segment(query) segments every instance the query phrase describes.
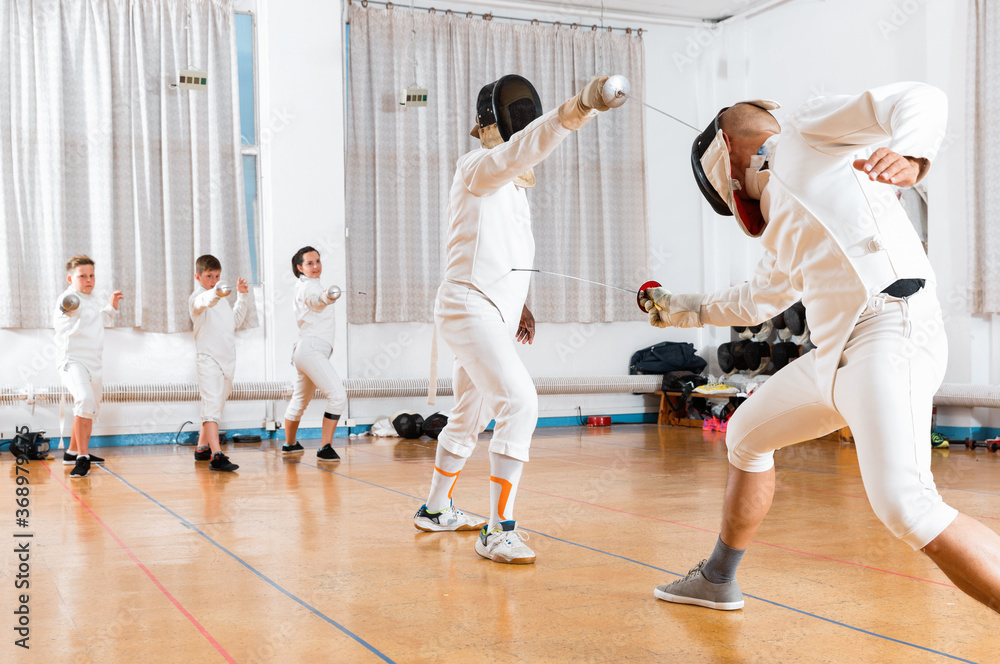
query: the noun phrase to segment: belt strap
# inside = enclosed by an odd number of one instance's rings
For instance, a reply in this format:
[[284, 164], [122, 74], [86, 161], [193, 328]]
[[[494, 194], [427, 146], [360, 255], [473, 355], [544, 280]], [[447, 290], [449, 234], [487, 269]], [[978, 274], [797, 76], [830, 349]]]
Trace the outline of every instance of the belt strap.
[[916, 293], [924, 287], [926, 282], [925, 279], [899, 279], [881, 292], [893, 297], [903, 299], [911, 296]]

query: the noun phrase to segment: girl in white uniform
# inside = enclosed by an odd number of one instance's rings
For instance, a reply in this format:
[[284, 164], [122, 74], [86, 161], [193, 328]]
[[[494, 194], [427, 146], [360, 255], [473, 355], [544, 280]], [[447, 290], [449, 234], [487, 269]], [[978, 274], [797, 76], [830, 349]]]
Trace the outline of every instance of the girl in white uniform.
[[293, 349], [293, 363], [298, 372], [292, 398], [285, 412], [285, 443], [282, 448], [282, 453], [302, 453], [304, 448], [295, 439], [301, 417], [318, 387], [327, 399], [322, 428], [322, 445], [316, 455], [320, 461], [338, 462], [341, 458], [332, 447], [333, 440], [338, 421], [347, 407], [347, 395], [341, 379], [330, 362], [335, 336], [335, 311], [330, 305], [339, 297], [339, 292], [330, 293], [320, 285], [322, 266], [319, 252], [309, 245], [300, 249], [292, 258], [293, 272], [298, 279], [295, 288], [293, 307], [299, 329], [299, 339]]

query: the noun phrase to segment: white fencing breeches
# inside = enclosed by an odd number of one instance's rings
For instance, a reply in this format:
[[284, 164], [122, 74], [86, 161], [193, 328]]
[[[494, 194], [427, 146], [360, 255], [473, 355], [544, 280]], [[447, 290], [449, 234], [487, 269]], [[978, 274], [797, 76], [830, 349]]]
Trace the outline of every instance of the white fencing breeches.
[[232, 391], [233, 385], [233, 376], [226, 377], [218, 362], [208, 355], [200, 354], [196, 356], [196, 363], [201, 404], [201, 422], [219, 422], [222, 414], [225, 403]]
[[74, 416], [94, 420], [98, 417], [102, 394], [102, 377], [100, 373], [93, 374], [82, 364], [71, 360], [66, 362], [59, 372], [61, 381], [73, 397], [74, 403], [73, 412]]
[[728, 424], [727, 438], [730, 463], [747, 472], [763, 472], [772, 467], [774, 450], [849, 426], [853, 435], [865, 490], [876, 514], [892, 533], [915, 549], [921, 549], [940, 534], [954, 519], [958, 512], [944, 503], [936, 489], [931, 472], [930, 422], [933, 396], [942, 381], [947, 359], [947, 344], [939, 306], [932, 288], [925, 288], [907, 300], [875, 296], [860, 318], [846, 345], [835, 378], [832, 399], [819, 391], [815, 370], [815, 352], [808, 353], [779, 371], [738, 408]]
[[446, 426], [437, 440], [448, 452], [468, 458], [475, 448], [478, 436], [494, 418], [497, 424], [488, 450], [527, 462], [531, 440], [538, 416], [538, 400], [533, 381], [515, 349], [515, 335], [519, 320], [503, 320], [499, 311], [487, 297], [477, 290], [445, 281], [439, 289], [435, 307], [435, 320], [440, 334], [456, 356], [453, 380], [455, 404]]
[[330, 362], [333, 350], [332, 345], [317, 337], [308, 336], [298, 340], [293, 353], [293, 363], [298, 372], [292, 398], [288, 405], [284, 416], [286, 420], [298, 422], [312, 399], [317, 388], [324, 394], [327, 400], [325, 413], [338, 419], [345, 412], [348, 404], [347, 395], [342, 380]]

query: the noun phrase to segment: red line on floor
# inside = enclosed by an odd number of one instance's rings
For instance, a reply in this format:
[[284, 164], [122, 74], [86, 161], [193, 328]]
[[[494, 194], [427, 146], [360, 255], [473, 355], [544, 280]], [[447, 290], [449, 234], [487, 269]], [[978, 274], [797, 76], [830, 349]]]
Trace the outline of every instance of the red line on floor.
[[97, 522], [118, 544], [133, 561], [150, 579], [170, 601], [196, 628], [223, 657], [228, 662], [236, 664], [236, 661], [197, 620], [171, 594], [152, 573], [131, 551], [122, 541], [70, 487], [52, 471], [49, 464], [42, 462], [42, 464], [50, 474], [74, 499], [78, 501]]

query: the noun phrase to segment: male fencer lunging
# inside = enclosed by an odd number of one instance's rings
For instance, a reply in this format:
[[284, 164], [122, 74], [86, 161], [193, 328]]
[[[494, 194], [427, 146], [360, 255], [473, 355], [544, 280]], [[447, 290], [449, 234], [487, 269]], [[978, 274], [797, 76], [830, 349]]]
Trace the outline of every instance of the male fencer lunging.
[[[480, 139], [481, 146], [459, 158], [450, 194], [446, 273], [435, 302], [435, 328], [456, 356], [453, 380], [455, 403], [451, 417], [439, 436], [429, 498], [413, 517], [416, 528], [427, 531], [481, 530], [476, 543], [477, 554], [497, 562], [522, 564], [535, 562], [535, 553], [523, 542], [527, 537], [515, 529], [513, 514], [515, 497], [537, 419], [537, 395], [531, 378], [515, 350], [514, 339], [531, 344], [534, 336], [534, 318], [524, 305], [531, 273], [510, 271], [533, 264], [534, 248], [530, 212], [525, 190], [535, 184], [532, 168], [556, 148], [571, 131], [581, 128], [599, 111], [609, 110], [600, 92], [607, 77], [594, 79], [577, 95], [543, 116], [539, 96], [530, 82], [519, 76], [509, 74], [482, 88], [477, 99], [477, 122], [471, 134]], [[457, 477], [474, 449], [480, 433], [494, 417], [496, 424], [490, 447], [490, 522], [474, 519], [453, 507], [451, 496]]]
[[[720, 536], [710, 557], [693, 568], [686, 578], [655, 588], [656, 598], [726, 610], [743, 608], [744, 600], [735, 577], [736, 567], [771, 505], [775, 482], [773, 451], [848, 426], [853, 433], [864, 486], [875, 513], [896, 537], [927, 554], [961, 590], [1000, 612], [1000, 535], [942, 502], [931, 475], [929, 435], [932, 399], [944, 375], [947, 347], [933, 270], [901, 206], [884, 183], [910, 187], [925, 176], [946, 129], [947, 99], [938, 89], [923, 84], [898, 83], [853, 96], [832, 96], [809, 101], [780, 126], [769, 112], [774, 102], [749, 101], [722, 110], [693, 144], [692, 163], [700, 190], [719, 214], [734, 215], [746, 234], [759, 238], [766, 252], [749, 282], [710, 294], [672, 294], [658, 287], [645, 293], [653, 326], [753, 325], [767, 320], [802, 298], [816, 349], [775, 373], [733, 414], [727, 433], [730, 467]], [[886, 143], [865, 160], [853, 158], [878, 143]]]

